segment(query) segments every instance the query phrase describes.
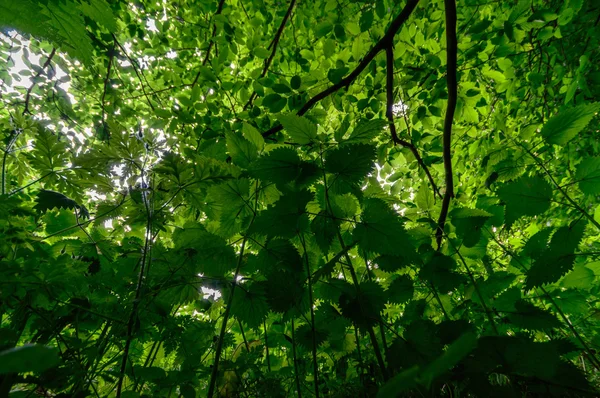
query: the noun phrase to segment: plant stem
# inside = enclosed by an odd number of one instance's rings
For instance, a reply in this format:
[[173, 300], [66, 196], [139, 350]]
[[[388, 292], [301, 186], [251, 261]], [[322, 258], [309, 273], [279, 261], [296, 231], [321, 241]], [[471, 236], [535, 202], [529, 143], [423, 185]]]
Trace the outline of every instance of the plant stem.
[[297, 359], [296, 349], [295, 338], [295, 329], [294, 320], [293, 316], [291, 321], [292, 335], [292, 347], [294, 366], [296, 385], [298, 396], [298, 398], [301, 398], [301, 387], [298, 370]]
[[312, 345], [313, 366], [314, 380], [315, 397], [319, 398], [319, 380], [318, 363], [317, 350], [316, 333], [315, 326], [314, 305], [312, 289], [311, 273], [305, 241], [303, 236], [299, 235], [303, 248], [304, 252], [303, 254], [305, 261], [307, 275], [310, 309], [311, 323]]
[[226, 304], [225, 312], [223, 316], [223, 319], [215, 353], [215, 357], [210, 379], [208, 393], [207, 397], [212, 398], [214, 394], [218, 373], [218, 369], [221, 353], [222, 353], [224, 337], [227, 329], [227, 325], [237, 283], [237, 278], [242, 264], [245, 247], [248, 238], [244, 236], [238, 258], [238, 263], [234, 275], [230, 295]]
[[268, 337], [266, 323], [266, 319], [263, 323], [264, 332], [265, 336], [265, 348], [266, 352], [267, 368], [270, 373], [271, 371], [270, 356], [268, 344]]

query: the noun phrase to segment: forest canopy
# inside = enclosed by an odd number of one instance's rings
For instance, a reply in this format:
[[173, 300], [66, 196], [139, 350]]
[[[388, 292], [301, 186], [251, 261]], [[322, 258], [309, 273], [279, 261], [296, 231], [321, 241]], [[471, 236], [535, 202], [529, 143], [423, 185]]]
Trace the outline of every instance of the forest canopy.
[[589, 0], [135, 0], [0, 0], [0, 148], [2, 152], [0, 206], [0, 397], [454, 397], [597, 396], [600, 385], [600, 128], [600, 2]]

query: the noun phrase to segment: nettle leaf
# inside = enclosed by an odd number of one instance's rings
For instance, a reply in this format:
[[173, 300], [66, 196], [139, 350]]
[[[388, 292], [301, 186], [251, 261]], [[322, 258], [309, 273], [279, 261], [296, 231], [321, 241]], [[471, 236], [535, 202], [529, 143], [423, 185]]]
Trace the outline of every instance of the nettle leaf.
[[441, 293], [446, 293], [452, 291], [462, 284], [466, 283], [467, 280], [465, 276], [456, 272], [456, 262], [451, 257], [436, 253], [421, 269], [419, 274], [422, 279], [428, 281]]
[[576, 181], [577, 181], [582, 192], [588, 195], [595, 195], [600, 194], [600, 157], [593, 157], [589, 158], [584, 158], [581, 163], [577, 167], [575, 177]]
[[567, 143], [586, 127], [600, 109], [600, 103], [592, 103], [590, 104], [584, 104], [562, 111], [557, 115], [553, 117], [542, 127], [541, 134], [548, 144], [563, 145]]
[[242, 133], [245, 139], [253, 144], [258, 150], [260, 153], [264, 149], [265, 143], [264, 139], [258, 130], [248, 123], [244, 123], [242, 129]]
[[291, 114], [279, 115], [277, 118], [284, 128], [287, 134], [291, 137], [293, 142], [303, 145], [308, 144], [317, 140], [317, 126], [312, 123], [311, 121], [304, 117]]
[[261, 327], [268, 314], [269, 310], [263, 283], [256, 283], [241, 284], [235, 288], [234, 295], [231, 307], [231, 315], [243, 322], [245, 322], [250, 328], [257, 329]]
[[323, 210], [316, 216], [314, 218], [311, 223], [311, 230], [319, 247], [323, 253], [328, 253], [332, 243], [336, 235], [337, 227], [334, 220], [328, 213], [329, 212]]
[[42, 189], [38, 193], [36, 199], [36, 204], [33, 208], [40, 213], [44, 213], [54, 208], [61, 209], [68, 209], [73, 210], [77, 209], [79, 212], [79, 216], [83, 218], [89, 218], [89, 213], [86, 207], [77, 203], [77, 202], [61, 193], [55, 191]]
[[225, 237], [230, 237], [241, 229], [245, 218], [251, 216], [253, 212], [253, 204], [250, 198], [250, 180], [245, 178], [228, 181], [208, 188], [207, 203], [207, 216], [219, 222], [217, 233]]
[[548, 330], [554, 328], [561, 328], [561, 322], [552, 314], [547, 311], [542, 309], [527, 301], [523, 300], [518, 300], [515, 305], [515, 312], [509, 314], [509, 319], [511, 323], [523, 329], [536, 330]]
[[399, 304], [403, 304], [407, 302], [413, 298], [414, 292], [414, 287], [412, 279], [407, 275], [400, 275], [392, 281], [390, 285], [387, 290], [389, 301], [393, 303]]
[[384, 127], [387, 126], [388, 122], [384, 120], [378, 119], [372, 119], [374, 120], [363, 121], [358, 124], [351, 133], [347, 140], [344, 141], [344, 143], [370, 143], [382, 132]]
[[343, 316], [349, 319], [360, 328], [369, 328], [377, 324], [380, 319], [380, 313], [384, 309], [386, 301], [386, 296], [384, 290], [377, 282], [371, 281], [367, 281], [360, 284], [358, 288], [349, 284], [339, 297], [339, 303]]
[[193, 224], [188, 224], [182, 229], [176, 229], [173, 235], [173, 240], [175, 244], [175, 248], [185, 259], [191, 267], [195, 267], [196, 273], [201, 273], [209, 277], [219, 277], [234, 269], [236, 264], [236, 255], [234, 249], [222, 238], [205, 230], [201, 225]]
[[44, 174], [57, 170], [66, 166], [68, 159], [65, 155], [68, 147], [66, 142], [66, 138], [58, 135], [47, 129], [40, 127], [37, 135], [35, 139], [33, 149], [30, 153], [26, 153], [30, 164], [41, 173]]
[[565, 226], [558, 229], [552, 237], [548, 247], [535, 257], [533, 264], [527, 272], [527, 279], [524, 286], [529, 289], [551, 283], [557, 282], [563, 275], [572, 270], [575, 259], [575, 251], [583, 237], [585, 226], [583, 220], [570, 227]]
[[299, 189], [308, 185], [315, 181], [319, 175], [319, 169], [315, 164], [301, 160], [297, 152], [291, 148], [286, 147], [275, 149], [257, 159], [249, 168], [250, 174], [254, 177], [266, 181], [270, 181], [275, 183], [279, 189], [283, 190], [290, 189]]
[[462, 243], [467, 247], [473, 247], [480, 241], [481, 235], [481, 229], [486, 222], [493, 215], [481, 209], [455, 208], [449, 213], [451, 222], [456, 228], [456, 234], [462, 239]]
[[515, 181], [503, 185], [498, 189], [497, 194], [506, 203], [505, 218], [506, 227], [510, 228], [515, 221], [523, 216], [534, 216], [542, 213], [549, 209], [553, 191], [551, 185], [543, 178], [536, 176], [530, 177], [524, 176]]
[[327, 182], [333, 188], [339, 187], [338, 191], [344, 192], [348, 190], [343, 188], [347, 185], [352, 188], [365, 178], [368, 173], [374, 168], [374, 162], [376, 155], [376, 150], [374, 146], [363, 144], [352, 145], [339, 147], [326, 153], [325, 158], [325, 170], [334, 175], [333, 178], [329, 178]]
[[353, 235], [361, 250], [368, 253], [375, 253], [400, 256], [409, 257], [415, 252], [410, 238], [404, 227], [399, 215], [395, 212], [381, 199], [369, 198], [364, 201], [361, 217], [361, 221], [354, 230]]
[[305, 190], [295, 193], [285, 195], [278, 200], [274, 205], [259, 213], [249, 231], [253, 233], [270, 237], [292, 238], [308, 229], [309, 225], [308, 215], [306, 213], [306, 206], [313, 198], [313, 194]]
[[258, 148], [251, 142], [246, 139], [240, 133], [232, 132], [226, 132], [226, 141], [227, 149], [234, 163], [246, 169], [258, 156]]
[[0, 352], [0, 374], [34, 372], [38, 373], [54, 367], [60, 364], [59, 350], [55, 348], [37, 344], [27, 344], [22, 346], [5, 350]]

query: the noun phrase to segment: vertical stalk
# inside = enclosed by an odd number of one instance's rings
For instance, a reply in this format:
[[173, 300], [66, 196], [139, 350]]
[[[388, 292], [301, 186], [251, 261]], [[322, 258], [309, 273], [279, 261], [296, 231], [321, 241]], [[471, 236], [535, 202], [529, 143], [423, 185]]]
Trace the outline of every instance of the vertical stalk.
[[227, 329], [227, 325], [232, 304], [236, 285], [243, 258], [245, 247], [247, 240], [247, 236], [244, 236], [239, 256], [238, 257], [238, 263], [235, 271], [230, 294], [227, 301], [220, 332], [215, 353], [215, 357], [210, 379], [208, 393], [207, 397], [212, 398], [214, 394], [218, 372], [218, 368], [223, 347], [223, 340]]
[[293, 316], [291, 321], [292, 333], [292, 347], [294, 366], [295, 378], [298, 396], [298, 398], [301, 398], [301, 387], [298, 370], [297, 361], [296, 347], [295, 338], [295, 329], [294, 320]]
[[248, 352], [250, 351], [248, 342], [245, 335], [242, 323], [238, 318], [238, 324], [240, 328], [241, 333], [243, 340], [244, 343], [247, 351]]
[[266, 357], [267, 363], [267, 367], [269, 372], [271, 372], [270, 357], [268, 343], [268, 337], [266, 323], [266, 319], [263, 323], [265, 338]]
[[[360, 291], [359, 281], [356, 274], [350, 257], [348, 253], [347, 247], [341, 235], [339, 227], [335, 218], [329, 198], [326, 174], [324, 167], [324, 164], [321, 151], [321, 161], [323, 168], [324, 190], [327, 209], [335, 223], [336, 229], [336, 236], [343, 250], [345, 259], [346, 259], [351, 276], [356, 290]], [[368, 328], [369, 334], [382, 376], [385, 382], [389, 379], [389, 376], [381, 353], [380, 348], [372, 328]]]
[[306, 250], [306, 246], [305, 241], [303, 235], [299, 235], [303, 248], [307, 275], [310, 310], [311, 321], [312, 343], [313, 367], [314, 379], [315, 397], [319, 398], [318, 375], [317, 348], [316, 338], [315, 323], [314, 310], [311, 275], [309, 262], [308, 258], [308, 254]]

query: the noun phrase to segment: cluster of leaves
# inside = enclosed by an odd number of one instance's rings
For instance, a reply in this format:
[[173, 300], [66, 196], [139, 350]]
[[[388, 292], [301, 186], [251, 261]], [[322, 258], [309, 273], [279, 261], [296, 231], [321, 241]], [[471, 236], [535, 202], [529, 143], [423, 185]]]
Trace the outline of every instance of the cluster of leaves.
[[0, 125], [3, 143], [0, 215], [0, 396], [221, 396], [226, 397], [347, 396], [597, 396], [600, 341], [599, 293], [600, 257], [600, 146], [597, 141], [600, 104], [600, 8], [584, 0], [491, 2], [471, 0], [346, 1], [195, 1], [50, 0], [45, 2], [0, 0]]

